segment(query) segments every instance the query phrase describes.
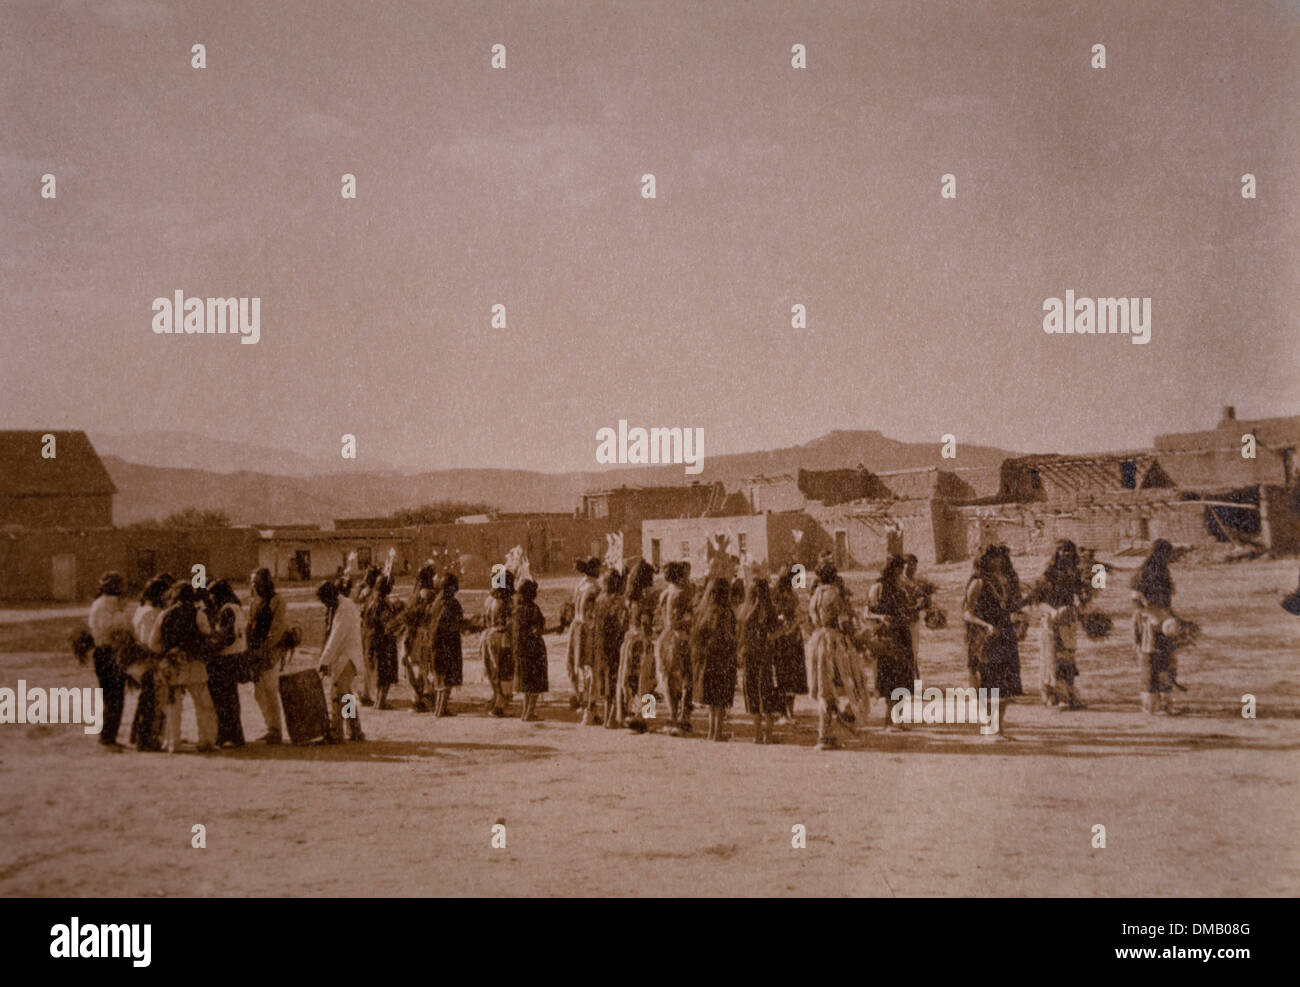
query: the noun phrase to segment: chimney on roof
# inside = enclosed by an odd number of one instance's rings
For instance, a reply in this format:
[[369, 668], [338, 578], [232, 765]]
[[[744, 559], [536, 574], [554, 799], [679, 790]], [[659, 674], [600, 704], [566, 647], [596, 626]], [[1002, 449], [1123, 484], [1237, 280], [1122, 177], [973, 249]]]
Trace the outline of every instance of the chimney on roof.
[[1218, 427], [1225, 427], [1236, 421], [1235, 406], [1223, 406], [1222, 418]]

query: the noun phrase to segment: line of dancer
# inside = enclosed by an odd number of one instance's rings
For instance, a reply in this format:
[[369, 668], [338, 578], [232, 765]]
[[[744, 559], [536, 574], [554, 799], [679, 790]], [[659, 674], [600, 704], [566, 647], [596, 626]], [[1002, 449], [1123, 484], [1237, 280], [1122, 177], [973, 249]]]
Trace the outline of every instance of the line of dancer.
[[[891, 700], [920, 682], [920, 629], [946, 626], [934, 583], [918, 576], [916, 556], [891, 554], [859, 607], [829, 554], [824, 554], [808, 577], [800, 564], [770, 577], [762, 566], [714, 561], [707, 577], [693, 582], [690, 562], [669, 561], [661, 574], [646, 560], [578, 559], [565, 652], [572, 706], [586, 725], [691, 735], [696, 704], [706, 707], [708, 740], [724, 741], [738, 691], [760, 745], [778, 741], [777, 728], [795, 725], [795, 697], [807, 696], [816, 710], [817, 749], [833, 749], [871, 723], [873, 701], [882, 700], [884, 731], [907, 729], [891, 717]], [[104, 746], [114, 750], [127, 686], [140, 690], [130, 741], [142, 750], [179, 748], [182, 700], [194, 702], [200, 751], [244, 744], [237, 686], [249, 682], [267, 728], [262, 742], [280, 744], [284, 725], [277, 680], [300, 637], [266, 568], [250, 577], [251, 603], [248, 613], [226, 579], [200, 591], [165, 574], [148, 582], [133, 613], [123, 599], [125, 580], [117, 571], [104, 574], [80, 651], [93, 661], [105, 698]], [[460, 601], [458, 572], [429, 563], [419, 568], [408, 600], [396, 600], [391, 568], [367, 570], [354, 600], [349, 574], [317, 587], [316, 597], [326, 610], [320, 672], [331, 688], [330, 742], [366, 739], [354, 714], [343, 720], [340, 711], [356, 680], [361, 684], [360, 705], [389, 710], [388, 694], [404, 668], [416, 712], [453, 717], [452, 695], [464, 682], [463, 634], [479, 632], [478, 653], [491, 694], [482, 711], [496, 718], [509, 716], [515, 693], [522, 694], [521, 719], [538, 721], [540, 698], [550, 690], [544, 616], [537, 602], [539, 586], [517, 554], [495, 572], [480, 615], [469, 620]], [[1023, 590], [1007, 545], [989, 545], [975, 559], [960, 602], [970, 687], [999, 697], [992, 738], [1006, 740], [1007, 707], [1023, 693], [1020, 641], [1033, 621], [1038, 627], [1038, 694], [1044, 706], [1067, 710], [1086, 708], [1077, 688], [1079, 632], [1096, 639], [1109, 633], [1111, 618], [1093, 608], [1095, 569], [1105, 569], [1070, 541], [1061, 541], [1039, 579]], [[1195, 641], [1200, 628], [1173, 612], [1172, 544], [1160, 539], [1132, 580], [1134, 650], [1141, 672], [1140, 707], [1152, 715], [1176, 712], [1177, 650]]]

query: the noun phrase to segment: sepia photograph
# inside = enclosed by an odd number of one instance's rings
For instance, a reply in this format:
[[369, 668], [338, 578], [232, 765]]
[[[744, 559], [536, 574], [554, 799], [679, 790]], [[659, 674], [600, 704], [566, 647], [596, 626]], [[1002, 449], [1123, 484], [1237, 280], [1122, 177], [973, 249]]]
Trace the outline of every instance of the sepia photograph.
[[[1300, 895], [1300, 12], [1292, 0], [715, 0], [0, 0], [0, 326], [0, 899], [47, 899], [55, 914], [22, 947], [39, 958], [101, 958], [124, 970], [151, 965], [148, 926], [107, 926], [93, 900], [136, 899], [132, 914], [166, 918], [154, 899], [787, 898], [1111, 900], [1091, 944], [1102, 956], [1249, 961], [1249, 926], [1227, 901]], [[1012, 913], [1040, 940], [1063, 933], [1032, 904]], [[1179, 917], [1131, 899], [1199, 900]]]

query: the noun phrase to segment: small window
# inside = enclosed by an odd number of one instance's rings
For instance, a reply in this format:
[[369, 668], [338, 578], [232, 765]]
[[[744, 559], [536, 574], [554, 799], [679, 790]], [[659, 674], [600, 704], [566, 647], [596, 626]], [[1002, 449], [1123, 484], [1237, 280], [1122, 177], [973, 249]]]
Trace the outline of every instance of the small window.
[[1126, 460], [1121, 463], [1121, 483], [1124, 488], [1129, 489], [1136, 489], [1137, 483], [1137, 474], [1138, 470], [1136, 460]]
[[594, 501], [594, 517], [597, 519], [607, 518], [609, 515], [609, 505], [606, 499], [602, 498]]
[[660, 539], [651, 539], [651, 563], [657, 570], [660, 566], [661, 562], [661, 543]]
[[743, 553], [747, 551], [747, 533], [742, 532], [738, 534], [738, 550]]
[[690, 545], [689, 541], [682, 541], [680, 544], [680, 556], [681, 560], [690, 560]]
[[357, 563], [360, 568], [365, 569], [369, 567], [372, 563], [372, 551], [370, 546], [363, 546], [356, 549], [357, 557]]

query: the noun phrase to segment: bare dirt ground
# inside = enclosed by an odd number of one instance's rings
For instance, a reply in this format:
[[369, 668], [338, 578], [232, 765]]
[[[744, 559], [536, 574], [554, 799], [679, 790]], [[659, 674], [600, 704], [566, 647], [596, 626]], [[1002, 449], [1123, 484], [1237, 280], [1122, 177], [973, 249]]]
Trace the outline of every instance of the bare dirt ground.
[[[1080, 646], [1081, 691], [1091, 706], [1080, 712], [1051, 712], [1027, 696], [1006, 713], [1012, 743], [990, 744], [970, 726], [921, 726], [901, 735], [879, 733], [884, 706], [843, 752], [816, 752], [812, 705], [803, 700], [799, 726], [782, 730], [779, 746], [756, 746], [739, 701], [731, 717], [736, 736], [729, 744], [579, 726], [568, 709], [563, 636], [549, 635], [552, 687], [539, 725], [486, 717], [475, 635], [465, 638], [467, 686], [457, 694], [458, 717], [439, 720], [411, 713], [405, 683], [395, 690], [396, 710], [361, 710], [368, 743], [335, 747], [249, 746], [215, 754], [106, 754], [77, 726], [0, 725], [0, 894], [98, 896], [376, 895], [852, 895], [1279, 896], [1300, 893], [1300, 689], [1296, 674], [1300, 624], [1277, 604], [1295, 585], [1295, 561], [1175, 566], [1176, 608], [1203, 626], [1201, 645], [1180, 655], [1181, 717], [1147, 717], [1138, 710], [1138, 673], [1128, 636], [1127, 560], [1102, 598], [1117, 627], [1109, 639]], [[75, 664], [65, 643], [81, 618], [26, 609], [0, 613], [0, 685], [94, 685], [92, 670]], [[958, 602], [966, 565], [931, 570], [951, 622], [943, 632], [924, 632], [920, 664], [928, 686], [966, 684]], [[304, 588], [288, 590], [293, 618], [319, 643], [319, 611]], [[572, 580], [547, 580], [540, 603], [552, 622]], [[240, 688], [245, 729], [251, 739], [263, 731], [249, 685]], [[1031, 683], [1038, 664], [1033, 632], [1022, 645], [1022, 670]], [[1040, 572], [1041, 560], [1016, 559], [1023, 580]], [[1241, 696], [1257, 696], [1258, 719], [1243, 719]], [[506, 848], [491, 848], [492, 826], [506, 824]], [[191, 848], [193, 825], [206, 826], [206, 849]], [[791, 847], [793, 826], [806, 826], [807, 849]], [[1106, 826], [1106, 848], [1091, 847], [1093, 826]], [[465, 593], [466, 609], [474, 613], [482, 594]], [[183, 735], [197, 735], [188, 705]], [[849, 576], [859, 600], [867, 579]]]

